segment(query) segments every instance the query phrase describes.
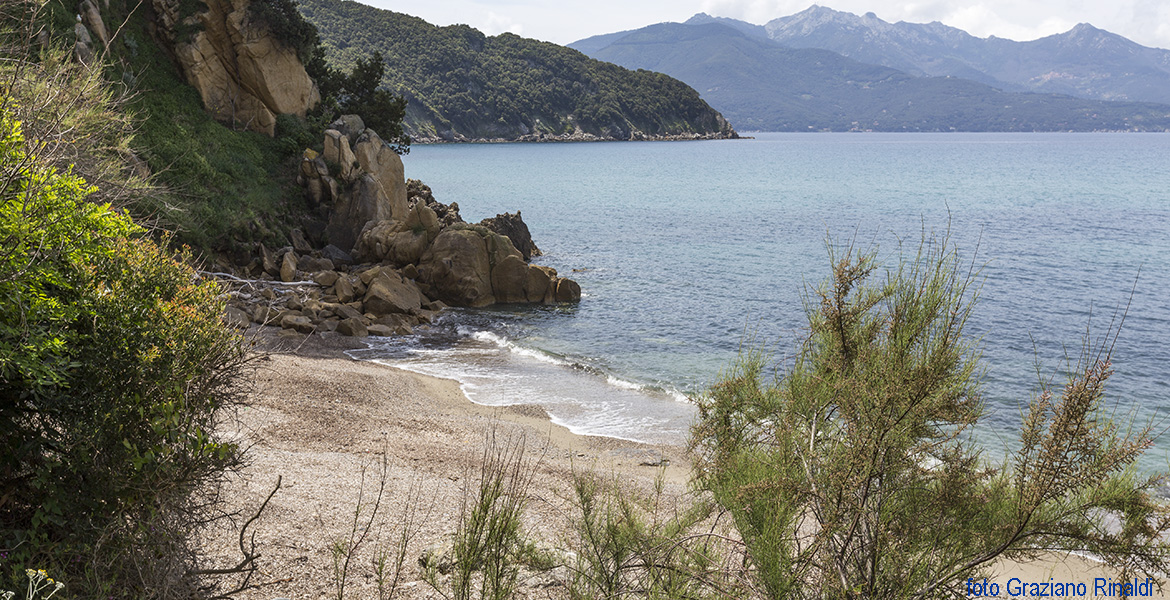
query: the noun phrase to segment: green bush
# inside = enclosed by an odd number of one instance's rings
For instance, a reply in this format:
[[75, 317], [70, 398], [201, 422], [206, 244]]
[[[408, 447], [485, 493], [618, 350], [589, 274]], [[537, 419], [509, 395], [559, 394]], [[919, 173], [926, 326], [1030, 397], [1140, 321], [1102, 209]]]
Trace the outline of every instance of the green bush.
[[[238, 378], [243, 356], [238, 338], [221, 324], [224, 307], [218, 284], [200, 279], [184, 255], [173, 256], [148, 239], [126, 214], [87, 200], [95, 190], [77, 175], [50, 167], [51, 160], [27, 151], [45, 145], [24, 140], [20, 123], [6, 110], [0, 114], [0, 300], [0, 490], [0, 548], [7, 549], [7, 560], [0, 565], [0, 589], [13, 589], [22, 582], [25, 568], [45, 569], [67, 583], [75, 597], [167, 597], [189, 593], [197, 557], [188, 544], [192, 534], [208, 522], [211, 505], [198, 495], [239, 461], [240, 448], [213, 437], [217, 417], [239, 398]], [[0, 98], [7, 107], [12, 97], [5, 92]]]
[[[924, 598], [965, 596], [967, 578], [983, 578], [997, 558], [1028, 560], [1047, 550], [1086, 551], [1099, 556], [1125, 579], [1162, 575], [1170, 564], [1165, 534], [1170, 528], [1170, 510], [1155, 494], [1162, 477], [1138, 478], [1134, 462], [1153, 442], [1150, 428], [1133, 430], [1112, 422], [1103, 402], [1103, 387], [1110, 373], [1108, 351], [1085, 356], [1057, 400], [1049, 390], [1031, 401], [1023, 426], [1021, 450], [1001, 464], [985, 461], [968, 435], [983, 412], [979, 384], [978, 352], [962, 332], [977, 295], [972, 281], [944, 240], [930, 239], [915, 258], [888, 272], [884, 281], [872, 282], [878, 266], [873, 255], [849, 250], [834, 260], [832, 276], [807, 302], [809, 332], [790, 367], [780, 378], [765, 378], [767, 362], [760, 352], [749, 352], [701, 398], [692, 442], [699, 455], [700, 481], [734, 517], [761, 587], [770, 598]], [[1115, 518], [1117, 527], [1102, 524]]]

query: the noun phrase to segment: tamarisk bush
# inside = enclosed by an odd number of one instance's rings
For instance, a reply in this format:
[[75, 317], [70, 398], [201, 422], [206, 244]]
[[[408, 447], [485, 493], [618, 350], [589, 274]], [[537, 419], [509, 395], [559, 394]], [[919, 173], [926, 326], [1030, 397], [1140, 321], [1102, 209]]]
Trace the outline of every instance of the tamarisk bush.
[[1062, 392], [1043, 390], [1026, 408], [1019, 451], [996, 464], [983, 458], [968, 435], [983, 413], [978, 351], [963, 331], [979, 293], [972, 274], [961, 266], [946, 238], [926, 238], [916, 256], [882, 275], [874, 255], [849, 248], [831, 253], [832, 276], [805, 301], [809, 330], [792, 363], [780, 376], [767, 377], [768, 362], [762, 351], [749, 351], [701, 397], [692, 436], [700, 482], [732, 514], [747, 550], [758, 587], [770, 598], [919, 598], [964, 597], [967, 578], [982, 578], [996, 559], [1028, 560], [1047, 550], [1087, 551], [1101, 558], [1124, 579], [1165, 574], [1170, 567], [1164, 535], [1170, 527], [1170, 510], [1153, 495], [1162, 477], [1139, 477], [1135, 461], [1154, 441], [1151, 427], [1135, 428], [1111, 421], [1103, 408], [1105, 384], [1112, 372], [1108, 347], [1094, 351], [1089, 344]]

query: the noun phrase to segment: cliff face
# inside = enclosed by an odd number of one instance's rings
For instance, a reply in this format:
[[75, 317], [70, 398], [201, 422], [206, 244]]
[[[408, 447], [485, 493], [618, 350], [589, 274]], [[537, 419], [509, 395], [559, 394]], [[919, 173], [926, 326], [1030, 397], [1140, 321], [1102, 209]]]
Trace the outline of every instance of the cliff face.
[[[263, 27], [253, 23], [249, 16], [249, 0], [205, 0], [206, 11], [183, 19], [180, 10], [181, 0], [152, 0], [160, 31], [169, 42], [188, 82], [197, 89], [207, 110], [218, 120], [270, 135], [274, 134], [277, 114], [294, 114], [301, 117], [320, 100], [317, 88], [306, 72], [294, 49], [280, 42]], [[179, 32], [194, 27], [199, 29], [189, 36]]]

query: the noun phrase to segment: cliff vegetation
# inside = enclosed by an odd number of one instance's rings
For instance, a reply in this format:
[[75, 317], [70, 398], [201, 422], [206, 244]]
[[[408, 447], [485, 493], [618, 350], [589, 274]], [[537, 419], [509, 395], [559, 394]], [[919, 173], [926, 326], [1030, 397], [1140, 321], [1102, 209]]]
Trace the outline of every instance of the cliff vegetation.
[[411, 16], [347, 1], [305, 0], [299, 3], [300, 10], [319, 30], [329, 64], [346, 70], [354, 67], [373, 50], [380, 52], [387, 65], [382, 84], [407, 99], [406, 132], [420, 140], [499, 139], [531, 139], [524, 136], [569, 136], [575, 134], [614, 139], [683, 135], [731, 135], [731, 126], [688, 85], [660, 73], [630, 70], [589, 58], [575, 50], [506, 33], [491, 37], [465, 25], [438, 27]]

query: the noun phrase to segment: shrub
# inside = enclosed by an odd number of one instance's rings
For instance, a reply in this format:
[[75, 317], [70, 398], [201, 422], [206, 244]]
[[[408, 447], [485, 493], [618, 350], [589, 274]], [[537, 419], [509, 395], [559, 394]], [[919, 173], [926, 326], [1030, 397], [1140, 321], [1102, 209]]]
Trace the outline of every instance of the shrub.
[[[1111, 421], [1102, 406], [1104, 384], [1110, 373], [1108, 351], [1085, 356], [1058, 400], [1047, 390], [1030, 402], [1022, 432], [1022, 449], [997, 466], [981, 458], [968, 434], [982, 414], [977, 350], [962, 333], [978, 293], [944, 239], [929, 239], [915, 258], [890, 271], [883, 282], [871, 282], [878, 266], [873, 255], [849, 250], [832, 260], [832, 276], [806, 303], [810, 332], [784, 375], [766, 379], [763, 353], [750, 351], [699, 400], [699, 416], [692, 435], [701, 481], [733, 515], [760, 584], [771, 598], [912, 598], [964, 596], [968, 577], [981, 578], [997, 558], [1030, 559], [1043, 550], [1087, 551], [1099, 556], [1126, 579], [1136, 575], [1156, 577], [1167, 570], [1167, 544], [1161, 536], [1170, 528], [1170, 511], [1153, 495], [1162, 478], [1138, 478], [1134, 462], [1152, 443], [1151, 429], [1126, 430]], [[1105, 519], [1116, 519], [1117, 528], [1104, 527]]]
[[145, 183], [102, 194], [77, 172], [115, 178], [125, 120], [93, 71], [58, 60], [60, 54], [45, 53], [35, 62], [6, 56], [0, 99], [0, 334], [0, 546], [6, 560], [0, 564], [0, 590], [20, 587], [26, 568], [51, 572], [77, 597], [163, 598], [189, 595], [196, 581], [198, 557], [189, 544], [193, 535], [215, 518], [216, 499], [202, 494], [240, 459], [240, 448], [213, 437], [217, 418], [241, 396], [237, 381], [244, 354], [238, 338], [221, 324], [224, 307], [219, 285], [199, 278], [189, 255], [169, 253], [146, 236], [146, 231], [107, 202], [152, 193]]

